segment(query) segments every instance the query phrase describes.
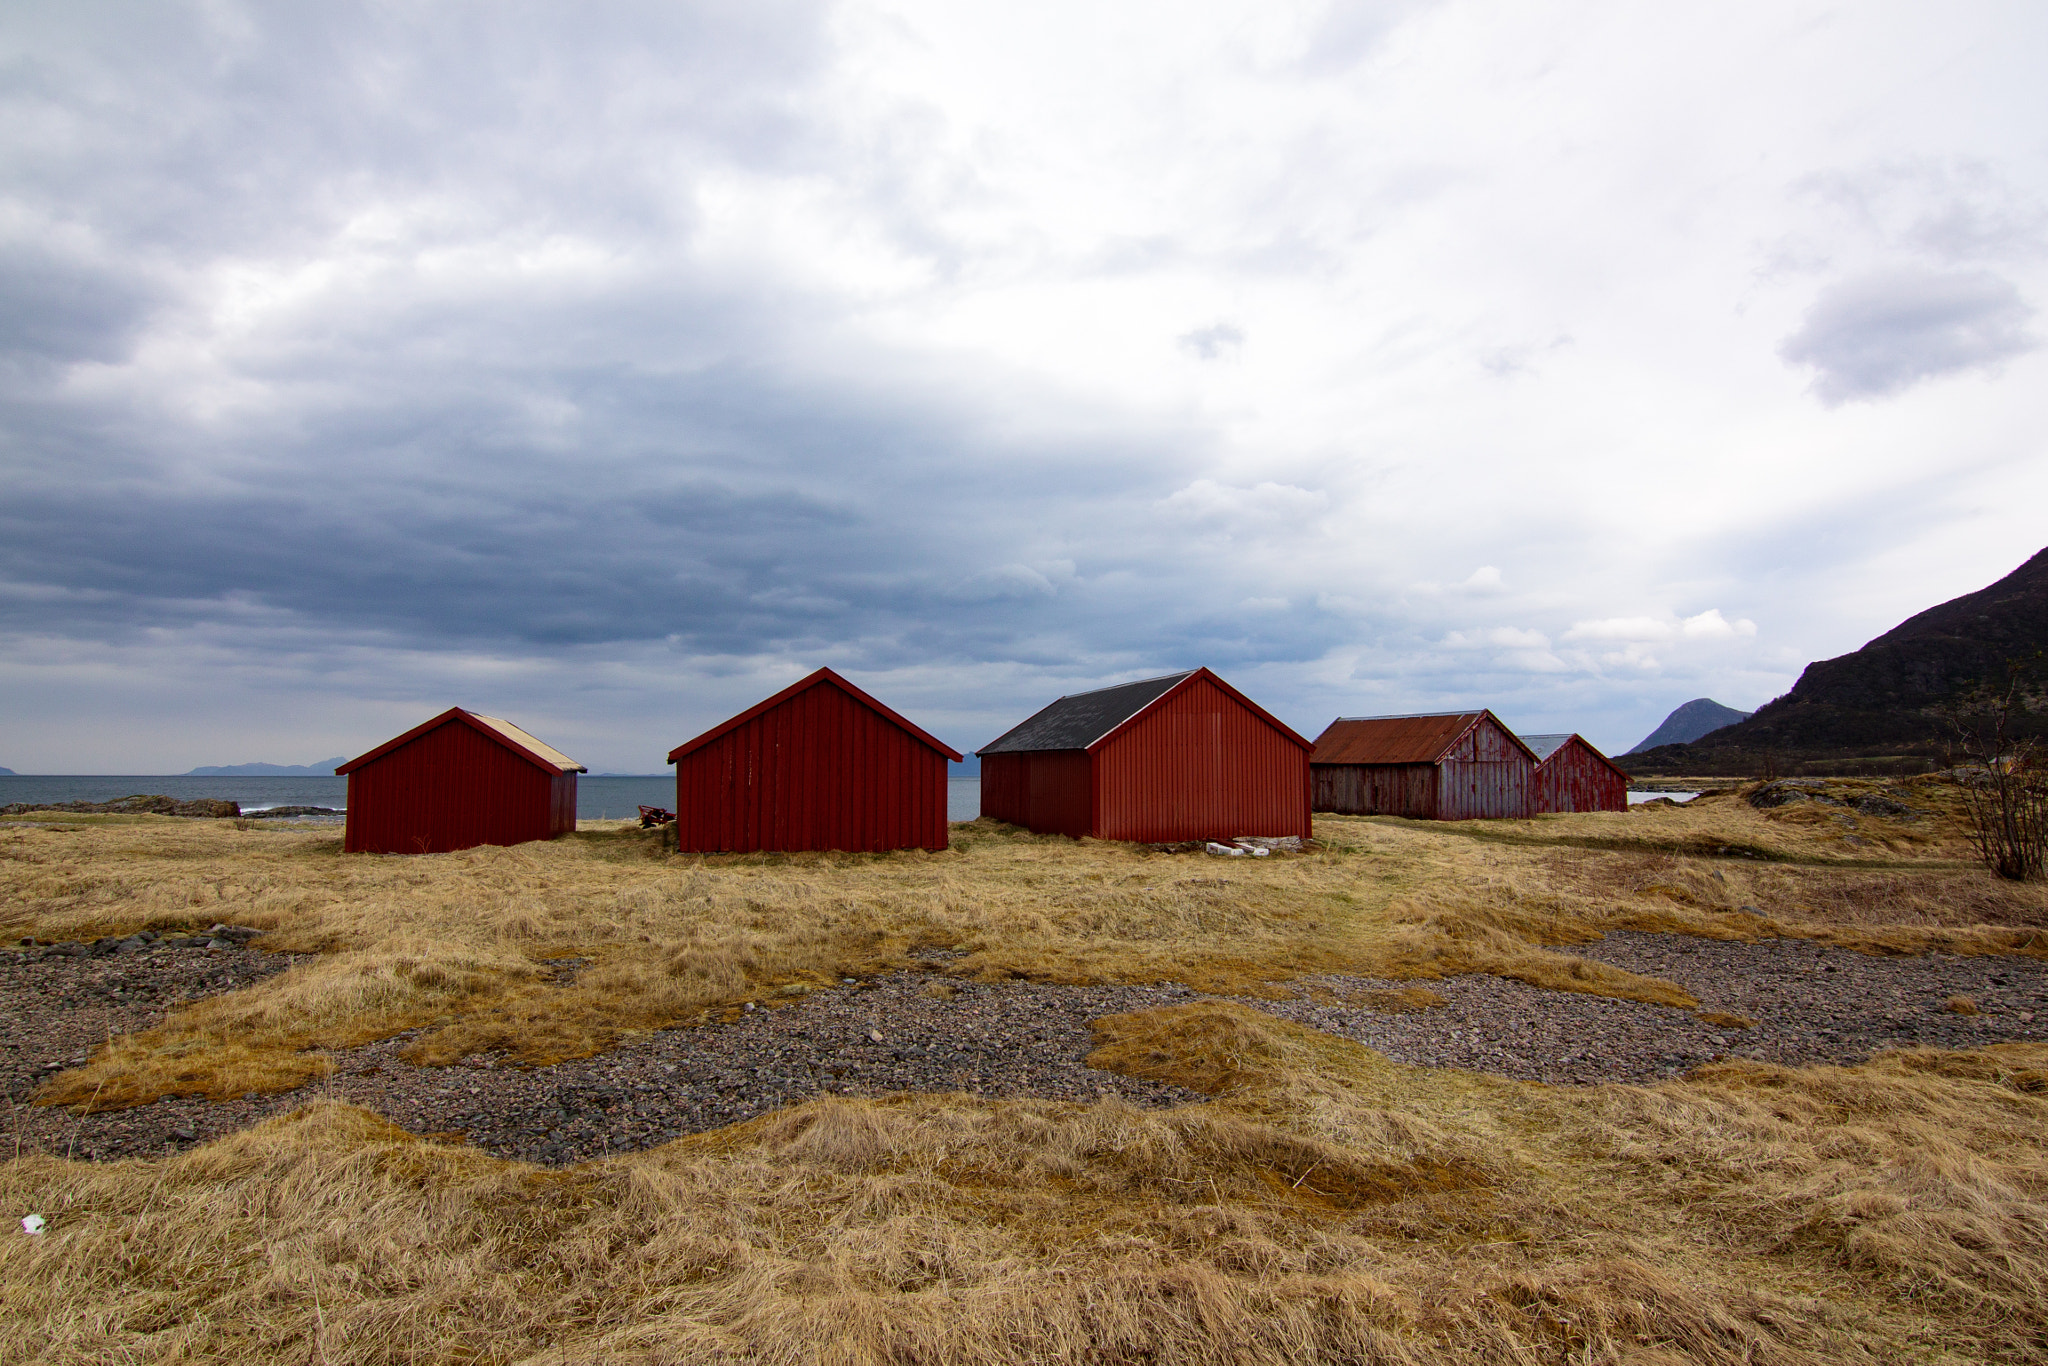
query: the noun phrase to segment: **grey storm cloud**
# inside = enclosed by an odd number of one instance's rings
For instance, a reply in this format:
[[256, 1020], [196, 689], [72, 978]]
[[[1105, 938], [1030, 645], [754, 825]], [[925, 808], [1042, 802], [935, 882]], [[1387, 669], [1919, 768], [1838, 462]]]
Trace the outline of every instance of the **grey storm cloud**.
[[113, 362], [123, 357], [153, 308], [161, 301], [161, 291], [136, 272], [105, 268], [93, 262], [74, 260], [30, 243], [0, 255], [0, 356], [31, 366], [59, 365], [79, 361]]
[[1830, 286], [1811, 305], [1800, 329], [1784, 341], [1779, 352], [1786, 361], [1815, 369], [1814, 392], [1828, 405], [1894, 395], [1928, 378], [1993, 367], [2034, 348], [2039, 342], [2025, 330], [2033, 311], [2010, 282], [1990, 272], [1901, 270], [1862, 276]]
[[201, 481], [176, 479], [177, 450], [124, 461], [82, 481], [70, 455], [84, 441], [58, 422], [40, 436], [52, 459], [19, 477], [0, 517], [0, 576], [16, 584], [63, 585], [72, 595], [21, 594], [0, 605], [0, 622], [23, 634], [53, 629], [109, 637], [215, 618], [228, 602], [416, 648], [467, 643], [540, 647], [667, 639], [690, 653], [735, 654], [858, 638], [877, 660], [898, 655], [907, 636], [949, 655], [980, 652], [1020, 630], [1051, 593], [985, 595], [972, 612], [957, 610], [958, 592], [1025, 549], [987, 523], [994, 504], [1025, 525], [1059, 522], [1061, 498], [1085, 486], [1106, 514], [1153, 490], [1128, 449], [1045, 451], [972, 471], [945, 468], [975, 437], [922, 411], [896, 411], [722, 366], [699, 374], [648, 379], [549, 377], [564, 402], [598, 415], [592, 431], [543, 443], [487, 401], [329, 425], [282, 452], [269, 433]]
[[[0, 238], [0, 344], [17, 365], [0, 373], [11, 494], [0, 507], [0, 629], [19, 637], [134, 641], [153, 631], [223, 631], [250, 649], [297, 632], [415, 651], [476, 648], [528, 653], [662, 643], [685, 658], [818, 653], [874, 669], [930, 661], [1127, 662], [1299, 654], [1328, 646], [1334, 625], [1241, 620], [1187, 585], [1218, 575], [1145, 526], [1207, 438], [1169, 428], [1089, 430], [1085, 412], [1065, 401], [1066, 434], [1018, 438], [974, 396], [871, 356], [852, 369], [797, 358], [842, 306], [766, 280], [731, 280], [691, 258], [703, 176], [815, 171], [847, 151], [803, 101], [826, 40], [819, 6], [631, 5], [580, 16], [530, 9], [140, 11], [114, 43], [58, 43], [16, 62], [10, 203], [42, 233]], [[120, 360], [146, 330], [215, 338], [225, 360], [205, 382], [258, 399], [199, 414], [173, 374], [76, 396], [63, 367]], [[220, 328], [221, 271], [245, 270], [267, 294], [251, 331]], [[527, 274], [513, 262], [564, 250], [575, 267]], [[300, 305], [291, 263], [329, 260]], [[1088, 547], [1058, 585], [1032, 564], [1072, 558]], [[1212, 351], [1242, 339], [1224, 324], [1201, 334]]]

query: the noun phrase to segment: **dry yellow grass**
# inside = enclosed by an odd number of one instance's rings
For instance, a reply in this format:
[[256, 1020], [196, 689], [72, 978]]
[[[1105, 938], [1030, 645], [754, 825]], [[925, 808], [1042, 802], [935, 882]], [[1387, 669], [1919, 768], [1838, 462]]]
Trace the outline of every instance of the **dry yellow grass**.
[[[51, 1220], [41, 1238], [0, 1232], [0, 1361], [617, 1362], [1207, 1362], [1767, 1363], [2032, 1361], [2048, 1353], [2048, 1046], [1905, 1053], [1847, 1070], [1720, 1065], [1659, 1087], [1562, 1089], [1393, 1064], [1358, 1044], [1212, 1002], [1101, 1020], [1096, 1065], [1192, 1087], [1212, 1100], [1170, 1112], [942, 1096], [820, 1101], [631, 1156], [551, 1172], [408, 1136], [363, 1111], [327, 1102], [173, 1158], [90, 1165], [29, 1153], [0, 1165], [0, 1205]], [[1469, 971], [1689, 1005], [1677, 987], [1576, 960], [1568, 949], [1620, 926], [1738, 938], [1807, 933], [1877, 952], [1931, 945], [2041, 954], [2044, 906], [1952, 860], [1938, 829], [1852, 859], [1829, 831], [1729, 804], [1473, 828], [1324, 819], [1326, 853], [1231, 864], [970, 827], [940, 856], [667, 859], [632, 833], [427, 858], [344, 858], [325, 835], [149, 820], [0, 834], [0, 932], [54, 938], [239, 921], [317, 959], [253, 989], [194, 1005], [58, 1080], [45, 1099], [131, 1103], [168, 1090], [242, 1091], [318, 1073], [323, 1048], [423, 1024], [426, 1061], [493, 1047], [541, 1061], [834, 975], [902, 966], [919, 947], [958, 950], [946, 970], [987, 980], [1178, 981], [1258, 997], [1325, 971], [1407, 977], [1419, 984], [1359, 1004], [1427, 1010], [1429, 978]], [[588, 960], [575, 986], [553, 985], [550, 960]], [[1775, 861], [1698, 857], [1711, 840]]]
[[1201, 1362], [1773, 1363], [2031, 1361], [2048, 1347], [2048, 1047], [1894, 1056], [1858, 1069], [1715, 1068], [1685, 1083], [1572, 1091], [1395, 1065], [1364, 1048], [1229, 1005], [1192, 1005], [1104, 1021], [1101, 1063], [1202, 1087], [1215, 1101], [1170, 1112], [939, 1096], [820, 1102], [632, 1156], [554, 1173], [408, 1137], [364, 1112], [327, 1102], [173, 1159], [94, 1166], [34, 1155], [0, 1166], [0, 1204], [50, 1219], [45, 1236], [0, 1238], [0, 1360], [303, 1361], [334, 1363], [819, 1361], [852, 1363]]

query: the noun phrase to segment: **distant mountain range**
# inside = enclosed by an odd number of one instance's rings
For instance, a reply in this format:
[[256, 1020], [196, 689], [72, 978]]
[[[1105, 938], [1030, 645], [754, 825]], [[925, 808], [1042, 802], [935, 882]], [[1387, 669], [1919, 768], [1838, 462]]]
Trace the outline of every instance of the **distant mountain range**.
[[1940, 711], [1980, 684], [2004, 685], [2009, 661], [2028, 669], [2031, 710], [2016, 718], [2015, 733], [2048, 738], [2048, 710], [2043, 707], [2043, 688], [2048, 680], [2048, 549], [1993, 585], [1919, 613], [1850, 654], [1810, 664], [1790, 692], [1764, 706], [1748, 719], [1717, 729], [1689, 743], [1664, 743], [1629, 754], [1630, 772], [1711, 775], [1753, 775], [1770, 768], [1782, 773], [1918, 772], [1947, 762], [1953, 736]]
[[1627, 753], [1634, 754], [1657, 746], [1687, 743], [1698, 740], [1716, 730], [1749, 718], [1754, 713], [1735, 710], [1708, 698], [1698, 698], [1688, 702], [1675, 709], [1651, 734]]
[[0, 767], [0, 776], [19, 776], [10, 768]]
[[264, 763], [249, 763], [226, 766], [208, 766], [196, 767], [183, 776], [275, 776], [282, 777], [333, 776], [335, 768], [346, 761], [346, 756], [337, 756], [331, 759], [308, 765], [283, 765]]

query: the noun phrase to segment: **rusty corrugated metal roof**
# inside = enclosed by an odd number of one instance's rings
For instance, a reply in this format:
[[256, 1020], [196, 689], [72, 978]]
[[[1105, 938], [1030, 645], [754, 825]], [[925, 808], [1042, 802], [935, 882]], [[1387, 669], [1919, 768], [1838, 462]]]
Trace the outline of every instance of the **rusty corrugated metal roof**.
[[1491, 713], [1484, 710], [1396, 716], [1335, 719], [1317, 739], [1310, 763], [1356, 763], [1375, 764], [1436, 763], [1465, 733]]

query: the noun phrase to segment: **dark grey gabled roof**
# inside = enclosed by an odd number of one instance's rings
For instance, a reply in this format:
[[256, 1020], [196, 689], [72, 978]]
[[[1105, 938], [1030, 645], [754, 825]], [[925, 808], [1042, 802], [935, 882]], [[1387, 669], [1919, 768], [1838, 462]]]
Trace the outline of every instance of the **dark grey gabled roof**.
[[1559, 734], [1522, 734], [1517, 737], [1533, 751], [1539, 762], [1548, 758], [1557, 749], [1572, 738], [1573, 732]]
[[976, 752], [981, 755], [1058, 750], [1085, 750], [1189, 677], [1194, 671], [1188, 671], [1062, 697]]

